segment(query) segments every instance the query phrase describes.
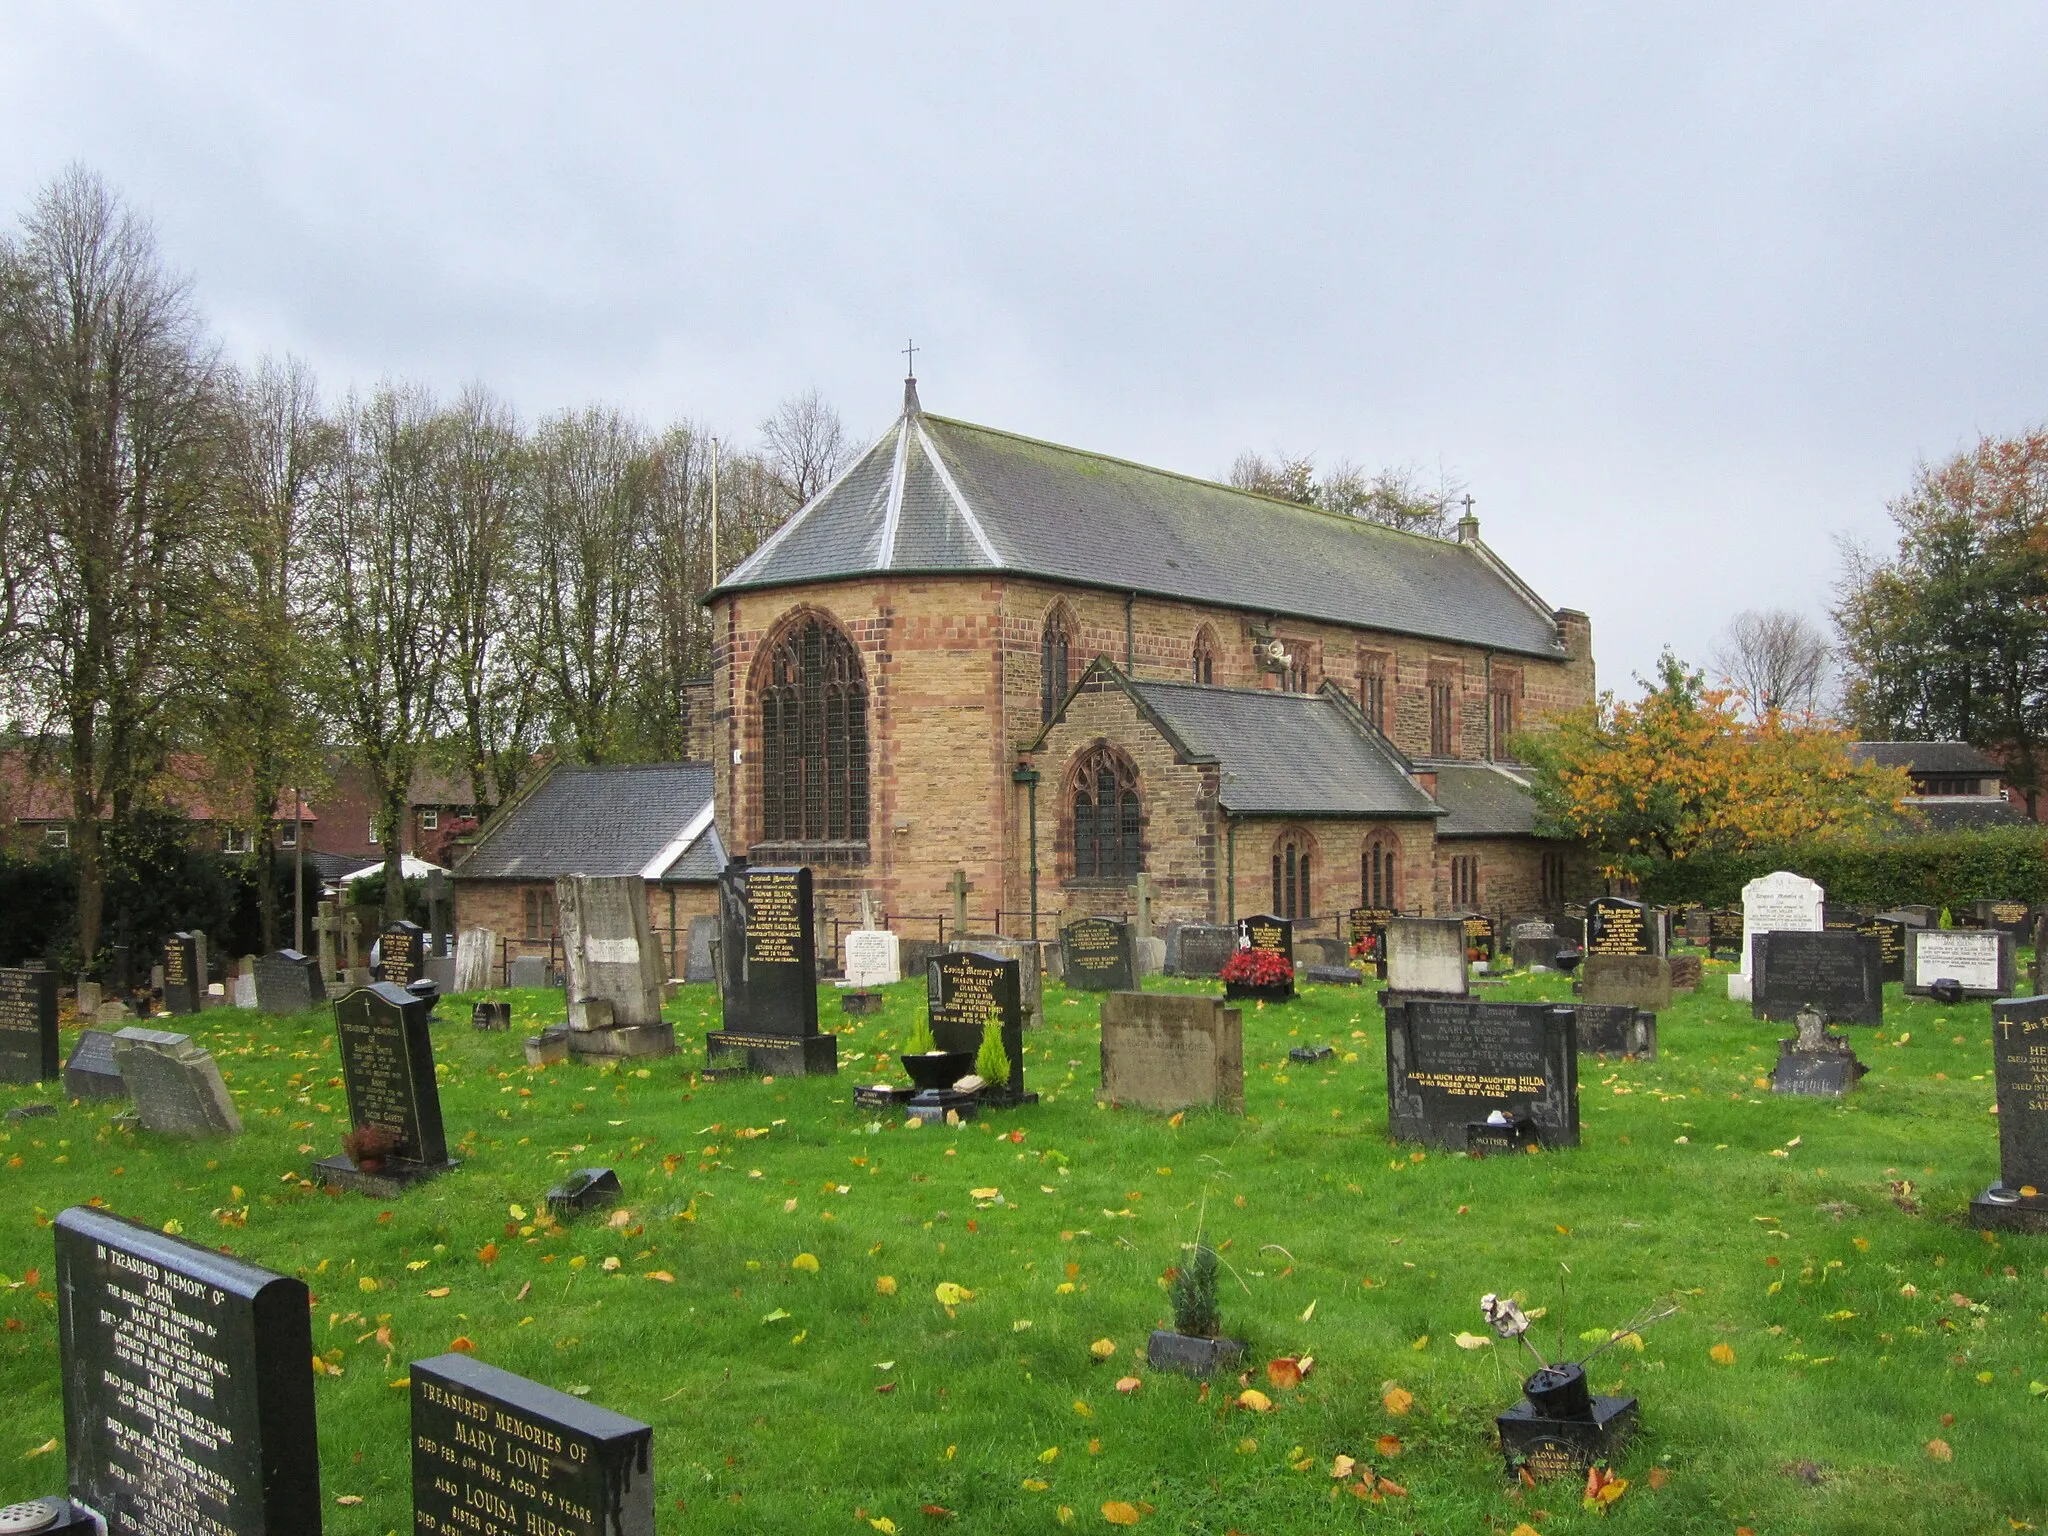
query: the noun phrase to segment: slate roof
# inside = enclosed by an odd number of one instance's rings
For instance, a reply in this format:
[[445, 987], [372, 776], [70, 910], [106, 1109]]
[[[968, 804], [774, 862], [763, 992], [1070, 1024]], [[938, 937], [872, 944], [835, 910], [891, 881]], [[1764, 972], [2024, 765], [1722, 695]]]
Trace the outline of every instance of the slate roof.
[[[457, 879], [550, 879], [563, 874], [614, 876], [643, 874], [711, 804], [714, 773], [706, 764], [671, 763], [620, 767], [553, 767], [541, 782], [492, 818], [455, 872]], [[665, 877], [681, 880], [712, 879], [724, 858], [713, 825], [707, 825], [692, 844], [670, 860]], [[707, 872], [698, 872], [703, 859], [717, 858]]]
[[1448, 814], [1436, 825], [1439, 838], [1535, 836], [1536, 805], [1526, 780], [1509, 765], [1469, 761], [1421, 760], [1416, 765], [1419, 771], [1435, 773], [1435, 798]]
[[1176, 683], [1128, 681], [1107, 661], [1096, 661], [1090, 671], [1108, 674], [1125, 687], [1186, 757], [1219, 764], [1219, 801], [1237, 814], [1413, 818], [1437, 816], [1437, 806], [1405, 773], [1399, 757], [1340, 694], [1305, 695]]
[[1887, 767], [1902, 766], [1917, 774], [1960, 774], [2003, 777], [2004, 767], [1993, 757], [1972, 745], [1955, 741], [1865, 742], [1850, 743], [1851, 755], [1859, 762], [1872, 762]]
[[1980, 828], [2030, 824], [2018, 806], [1999, 796], [1941, 796], [1937, 797], [1908, 797], [1904, 802], [1907, 807], [1923, 816], [1929, 829], [1935, 831], [1976, 830]]
[[958, 573], [999, 570], [1121, 592], [1132, 591], [1554, 658], [1564, 653], [1552, 611], [1481, 543], [1442, 541], [1098, 454], [921, 412], [913, 383], [906, 388], [906, 410], [880, 440], [728, 575], [717, 592], [870, 576], [875, 572]]

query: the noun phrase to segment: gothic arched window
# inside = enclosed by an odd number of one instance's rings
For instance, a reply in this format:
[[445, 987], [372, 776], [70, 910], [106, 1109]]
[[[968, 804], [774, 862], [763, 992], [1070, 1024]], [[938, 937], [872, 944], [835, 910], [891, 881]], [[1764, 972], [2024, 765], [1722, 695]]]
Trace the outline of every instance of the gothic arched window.
[[1050, 613], [1044, 623], [1041, 642], [1041, 724], [1050, 724], [1064, 700], [1072, 682], [1070, 667], [1072, 631], [1064, 606]]
[[1373, 834], [1366, 844], [1361, 860], [1361, 905], [1369, 908], [1394, 910], [1398, 908], [1396, 872], [1398, 855], [1398, 844], [1392, 835], [1383, 831]]
[[1192, 653], [1192, 665], [1193, 681], [1198, 684], [1213, 684], [1215, 647], [1212, 631], [1204, 624], [1196, 636]]
[[1272, 859], [1273, 881], [1273, 915], [1294, 920], [1305, 920], [1312, 916], [1311, 887], [1312, 846], [1305, 833], [1284, 832], [1275, 844]]
[[1073, 780], [1072, 854], [1075, 879], [1129, 879], [1141, 869], [1141, 813], [1136, 771], [1128, 758], [1108, 747], [1098, 746], [1087, 752], [1076, 765]]
[[813, 617], [791, 627], [770, 648], [767, 680], [760, 697], [761, 753], [761, 840], [768, 842], [867, 842], [869, 837], [866, 695], [862, 665], [852, 644], [839, 630]]

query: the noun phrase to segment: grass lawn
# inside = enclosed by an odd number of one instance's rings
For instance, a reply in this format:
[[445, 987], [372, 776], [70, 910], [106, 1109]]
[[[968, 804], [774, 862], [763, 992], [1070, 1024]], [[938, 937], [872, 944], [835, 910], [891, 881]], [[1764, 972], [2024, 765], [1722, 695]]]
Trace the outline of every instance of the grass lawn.
[[[1252, 1534], [1307, 1530], [1794, 1533], [2048, 1529], [2047, 1239], [1987, 1240], [1966, 1226], [1965, 1205], [1997, 1172], [1987, 1005], [1910, 1003], [1889, 988], [1885, 1027], [1849, 1031], [1872, 1072], [1848, 1103], [1776, 1098], [1761, 1083], [1788, 1028], [1750, 1022], [1711, 965], [1702, 991], [1662, 1015], [1657, 1063], [1582, 1062], [1583, 1148], [1477, 1161], [1387, 1143], [1381, 1016], [1370, 991], [1328, 987], [1245, 1015], [1248, 1114], [1165, 1116], [1098, 1108], [1095, 1000], [1049, 987], [1046, 1031], [1027, 1036], [1029, 1083], [1046, 1101], [953, 1130], [878, 1123], [851, 1103], [921, 1008], [921, 986], [892, 987], [885, 1013], [841, 1025], [839, 1078], [694, 1084], [716, 998], [693, 986], [670, 1005], [685, 1051], [637, 1071], [524, 1067], [517, 1042], [559, 998], [518, 993], [513, 1035], [472, 1033], [461, 1000], [444, 1001], [435, 1035], [446, 1123], [465, 1166], [389, 1205], [317, 1191], [300, 1176], [346, 1129], [331, 1020], [218, 1011], [188, 1022], [219, 1057], [249, 1129], [236, 1142], [189, 1146], [110, 1127], [111, 1107], [84, 1105], [0, 1130], [0, 1502], [62, 1487], [61, 1422], [49, 1218], [87, 1200], [307, 1279], [314, 1292], [325, 1529], [373, 1536], [410, 1529], [407, 1362], [469, 1339], [478, 1357], [654, 1424], [659, 1528], [676, 1532], [1103, 1529], [1106, 1500], [1143, 1506], [1146, 1529]], [[1543, 1307], [1542, 1344], [1606, 1329], [1670, 1292], [1684, 1310], [1592, 1368], [1595, 1389], [1640, 1394], [1643, 1431], [1618, 1467], [1629, 1489], [1605, 1516], [1582, 1510], [1577, 1486], [1512, 1487], [1502, 1478], [1490, 1417], [1515, 1401], [1526, 1356], [1457, 1339], [1485, 1333], [1477, 1298], [1491, 1289]], [[1234, 1378], [1210, 1389], [1142, 1368], [1144, 1338], [1167, 1314], [1162, 1280], [1206, 1200], [1211, 1240], [1226, 1247], [1225, 1328], [1249, 1341], [1271, 1413], [1234, 1408]], [[620, 1172], [627, 1223], [534, 1227], [542, 1195], [567, 1169], [606, 1163]], [[1342, 1453], [1407, 1490], [1372, 1503], [1331, 1478]], [[1266, 1359], [1306, 1351], [1317, 1364], [1296, 1390], [1267, 1387]], [[1491, 995], [1564, 998], [1563, 978], [1521, 978]], [[1287, 1047], [1327, 1039], [1340, 1054], [1318, 1068], [1289, 1065]], [[933, 1293], [943, 1281], [973, 1292], [949, 1314]], [[1383, 1400], [1390, 1384], [1414, 1396], [1399, 1416]], [[0, 1088], [0, 1107], [38, 1097]]]

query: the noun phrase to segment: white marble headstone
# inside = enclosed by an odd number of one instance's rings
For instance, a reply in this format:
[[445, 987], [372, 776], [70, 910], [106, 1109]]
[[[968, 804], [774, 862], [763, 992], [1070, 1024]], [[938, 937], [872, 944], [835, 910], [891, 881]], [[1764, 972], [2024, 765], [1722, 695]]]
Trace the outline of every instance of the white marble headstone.
[[1825, 891], [1818, 882], [1791, 872], [1778, 871], [1749, 882], [1742, 891], [1744, 922], [1740, 970], [1729, 978], [1729, 997], [1737, 1001], [1751, 1000], [1752, 940], [1757, 933], [1786, 931], [1799, 932], [1822, 932]]
[[887, 930], [860, 929], [847, 933], [845, 940], [846, 951], [845, 978], [852, 986], [865, 987], [891, 984], [901, 980], [900, 943], [897, 935]]

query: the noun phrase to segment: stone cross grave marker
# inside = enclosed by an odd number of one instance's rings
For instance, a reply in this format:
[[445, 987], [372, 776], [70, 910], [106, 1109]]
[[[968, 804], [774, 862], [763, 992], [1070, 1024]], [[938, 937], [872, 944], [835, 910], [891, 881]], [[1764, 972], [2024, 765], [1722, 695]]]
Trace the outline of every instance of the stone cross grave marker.
[[292, 949], [284, 948], [259, 957], [255, 966], [255, 985], [258, 1010], [267, 1014], [288, 1015], [306, 1012], [326, 1001], [326, 990], [317, 961]]
[[1998, 929], [1964, 930], [1912, 929], [1905, 930], [1906, 946], [1904, 989], [1908, 995], [1925, 996], [1937, 980], [1951, 979], [1961, 984], [1964, 997], [1981, 999], [2006, 997], [2014, 991], [2013, 943], [2009, 935]]
[[464, 1355], [452, 1353], [411, 1363], [413, 1529], [422, 1536], [654, 1536], [651, 1426]]
[[457, 1166], [449, 1160], [435, 1073], [429, 1022], [432, 1003], [391, 983], [379, 982], [349, 992], [334, 1004], [337, 1037], [351, 1128], [383, 1127], [394, 1143], [379, 1167], [363, 1168], [344, 1151], [316, 1162], [316, 1175], [329, 1186], [382, 1197]]
[[1497, 1003], [1444, 998], [1397, 997], [1385, 992], [1387, 1043], [1386, 1050], [1390, 1134], [1394, 1139], [1458, 1149], [1524, 1146], [1570, 1147], [1579, 1144], [1579, 1124], [1576, 1022], [1572, 1009], [1543, 1003]]
[[29, 1084], [56, 1078], [61, 1070], [57, 1021], [57, 973], [46, 969], [0, 968], [0, 1083]]
[[752, 1071], [776, 1075], [831, 1075], [837, 1072], [837, 1036], [819, 1032], [812, 872], [806, 867], [752, 868], [736, 857], [719, 876], [720, 922], [718, 957], [723, 1008], [722, 1028], [706, 1035], [707, 1057], [714, 1066], [743, 1064]]
[[1023, 1042], [1024, 1012], [1020, 960], [968, 951], [955, 951], [928, 961], [927, 994], [929, 1024], [936, 1047], [942, 1051], [976, 1053], [992, 1015], [1011, 1068], [1009, 1080], [995, 1097], [1013, 1104], [1035, 1102], [1036, 1095], [1026, 1094]]
[[965, 936], [968, 926], [966, 899], [968, 895], [974, 888], [968, 881], [964, 870], [955, 869], [947, 887], [952, 894], [954, 911], [953, 923], [955, 936]]
[[187, 1035], [131, 1026], [116, 1033], [112, 1041], [115, 1060], [144, 1130], [184, 1138], [240, 1135], [243, 1125], [211, 1052], [195, 1044]]
[[1062, 928], [1061, 935], [1066, 984], [1080, 991], [1129, 991], [1138, 985], [1133, 935], [1128, 924], [1102, 917], [1084, 917]]
[[1999, 1000], [1991, 1004], [1999, 1148], [1999, 1178], [1971, 1204], [1972, 1224], [1983, 1230], [2048, 1231], [2048, 995]]
[[166, 1011], [174, 1015], [187, 1015], [200, 1011], [207, 981], [204, 935], [188, 932], [178, 932], [168, 937], [163, 946], [163, 1004]]
[[337, 901], [330, 899], [320, 901], [314, 922], [321, 975], [324, 981], [332, 981], [340, 975], [339, 945], [342, 929], [342, 924]]
[[437, 958], [446, 956], [449, 951], [449, 917], [452, 904], [449, 883], [446, 873], [439, 867], [428, 872], [425, 883], [425, 897], [429, 913], [428, 932], [428, 956]]
[[1240, 1115], [1245, 1110], [1241, 1012], [1215, 997], [1121, 991], [1106, 996], [1101, 1003], [1101, 1086], [1096, 1097], [1111, 1104], [1167, 1113], [1191, 1107], [1212, 1107]]
[[1134, 893], [1133, 950], [1136, 978], [1164, 973], [1166, 963], [1166, 946], [1164, 938], [1155, 935], [1153, 924], [1153, 904], [1156, 892], [1150, 873], [1141, 872], [1136, 876]]
[[1770, 931], [1821, 932], [1824, 891], [1817, 882], [1791, 872], [1778, 871], [1751, 881], [1743, 887], [1743, 929], [1739, 971], [1729, 978], [1729, 998], [1736, 1001], [1750, 1001], [1753, 989], [1753, 939], [1760, 933]]
[[322, 1518], [308, 1289], [305, 1283], [87, 1207], [61, 1211], [55, 1222], [57, 1311], [70, 1494], [121, 1536], [181, 1536], [185, 1533], [260, 1533], [264, 1536], [319, 1536]]
[[1384, 948], [1388, 989], [1403, 994], [1462, 996], [1468, 992], [1466, 931], [1463, 919], [1394, 918], [1384, 926]]
[[1878, 1025], [1883, 1022], [1882, 948], [1876, 936], [1850, 929], [1814, 933], [1785, 931], [1760, 934], [1755, 941], [1751, 1008], [1754, 1019], [1795, 1020], [1803, 1009], [1813, 1008], [1831, 1022]]

